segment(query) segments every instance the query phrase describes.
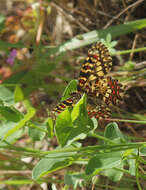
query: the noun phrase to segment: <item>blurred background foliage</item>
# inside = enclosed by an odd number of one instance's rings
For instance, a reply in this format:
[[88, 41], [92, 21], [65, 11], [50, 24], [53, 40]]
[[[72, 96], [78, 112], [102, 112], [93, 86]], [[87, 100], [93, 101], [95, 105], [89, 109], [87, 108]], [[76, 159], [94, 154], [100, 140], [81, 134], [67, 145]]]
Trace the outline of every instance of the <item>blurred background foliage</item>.
[[[33, 149], [52, 150], [57, 146], [56, 138], [52, 138], [52, 129], [47, 127], [51, 123], [48, 120], [48, 113], [60, 100], [63, 92], [70, 81], [78, 78], [82, 62], [87, 55], [87, 51], [91, 44], [99, 40], [105, 43], [111, 53], [113, 60], [113, 66], [111, 75], [121, 81], [125, 87], [125, 95], [123, 98], [123, 102], [120, 108], [116, 108], [116, 112], [112, 116], [122, 119], [136, 119], [132, 125], [127, 122], [120, 123], [119, 127], [130, 139], [138, 141], [145, 141], [146, 133], [145, 122], [139, 122], [146, 120], [146, 52], [146, 2], [143, 0], [108, 0], [51, 0], [0, 0], [0, 104], [0, 126], [1, 130], [0, 137], [3, 141], [0, 142], [0, 179], [1, 189], [41, 189], [48, 190], [57, 188], [52, 183], [57, 184], [58, 189], [63, 189], [63, 178], [65, 171], [60, 171], [41, 180], [36, 183], [31, 179], [31, 171], [36, 162], [35, 156], [27, 153], [23, 154], [23, 148], [18, 148], [15, 152], [11, 144], [21, 147], [28, 147]], [[113, 182], [108, 179], [97, 177], [97, 187], [93, 182], [92, 189], [126, 189], [137, 189], [134, 177], [129, 177], [128, 186], [126, 179], [120, 182]], [[69, 179], [80, 186], [75, 185], [74, 188], [81, 189], [91, 189], [91, 184], [87, 182], [83, 187], [79, 176], [68, 174], [65, 179], [69, 185]], [[97, 143], [97, 139], [89, 137], [82, 143], [86, 145], [93, 145]], [[103, 121], [99, 126], [98, 130], [101, 134], [107, 121]], [[143, 178], [141, 181], [142, 187], [146, 186]], [[145, 166], [141, 165], [141, 170], [145, 170]], [[76, 171], [76, 165], [70, 169]], [[49, 139], [45, 138], [47, 133]], [[107, 186], [104, 186], [106, 181]], [[12, 184], [17, 186], [11, 186]]]

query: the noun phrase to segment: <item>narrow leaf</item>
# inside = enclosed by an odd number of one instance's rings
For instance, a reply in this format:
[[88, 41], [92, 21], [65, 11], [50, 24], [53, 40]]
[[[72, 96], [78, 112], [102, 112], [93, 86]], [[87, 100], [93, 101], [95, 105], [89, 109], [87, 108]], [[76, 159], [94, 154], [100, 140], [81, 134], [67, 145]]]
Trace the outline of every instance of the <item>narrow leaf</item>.
[[104, 169], [107, 169], [115, 167], [119, 165], [120, 163], [121, 165], [122, 159], [121, 152], [113, 152], [111, 153], [102, 153], [98, 154], [90, 160], [86, 168], [86, 173], [87, 175], [94, 174], [94, 175], [98, 173], [100, 171]]
[[68, 159], [64, 158], [45, 158], [41, 160], [40, 161], [35, 167], [34, 167], [32, 175], [32, 178], [36, 180], [37, 179], [40, 177], [41, 177], [47, 174], [60, 169], [68, 166], [72, 164], [72, 161]]
[[139, 19], [139, 20], [127, 22], [127, 23], [122, 24], [109, 27], [106, 29], [100, 30], [96, 30], [86, 33], [83, 34], [75, 37], [65, 43], [64, 43], [58, 47], [58, 52], [60, 53], [68, 51], [66, 50], [71, 50], [75, 49], [88, 45], [97, 41], [102, 38], [106, 38], [106, 36], [110, 33], [112, 37], [113, 38], [128, 34], [132, 32], [134, 32], [141, 29], [146, 28], [146, 19]]
[[47, 126], [48, 133], [48, 137], [51, 138], [53, 137], [53, 122], [51, 118], [49, 117], [46, 124]]
[[24, 117], [24, 119], [23, 119], [15, 126], [6, 133], [4, 137], [4, 140], [11, 135], [21, 128], [24, 127], [25, 123], [31, 119], [34, 115], [36, 111], [35, 110], [34, 108], [30, 108], [28, 111], [28, 112]]
[[24, 100], [24, 96], [22, 90], [19, 85], [16, 85], [16, 87], [14, 93], [14, 98], [15, 102], [18, 102]]

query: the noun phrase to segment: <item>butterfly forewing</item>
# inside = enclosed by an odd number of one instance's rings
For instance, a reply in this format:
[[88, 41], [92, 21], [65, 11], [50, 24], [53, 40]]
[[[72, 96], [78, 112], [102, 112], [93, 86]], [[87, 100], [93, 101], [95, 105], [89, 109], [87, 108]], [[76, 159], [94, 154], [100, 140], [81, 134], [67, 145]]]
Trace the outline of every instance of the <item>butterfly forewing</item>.
[[104, 77], [111, 69], [112, 65], [112, 59], [107, 48], [100, 42], [97, 43], [91, 47], [92, 48], [88, 50], [88, 56], [85, 60], [81, 67], [81, 70], [79, 76], [78, 84], [77, 88], [79, 92], [80, 91], [86, 92], [88, 85], [89, 82], [94, 80], [100, 78]]

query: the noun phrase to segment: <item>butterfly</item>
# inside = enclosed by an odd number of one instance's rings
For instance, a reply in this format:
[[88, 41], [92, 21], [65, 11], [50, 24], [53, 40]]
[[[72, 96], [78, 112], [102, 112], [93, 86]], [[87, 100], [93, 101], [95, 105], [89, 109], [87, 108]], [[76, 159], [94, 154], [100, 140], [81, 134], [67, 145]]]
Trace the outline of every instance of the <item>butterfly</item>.
[[112, 78], [106, 75], [111, 71], [112, 65], [112, 59], [106, 46], [100, 42], [97, 42], [96, 44], [91, 47], [88, 51], [88, 55], [85, 59], [81, 67], [80, 73], [78, 79], [77, 87], [77, 91], [71, 93], [69, 98], [61, 102], [53, 109], [53, 113], [58, 113], [58, 114], [65, 110], [68, 107], [72, 107], [78, 102], [84, 92], [87, 94], [87, 109], [89, 117], [104, 118], [110, 117], [111, 113], [110, 106], [113, 105], [117, 105], [120, 100], [121, 102], [123, 92], [122, 85], [116, 79], [112, 79]]

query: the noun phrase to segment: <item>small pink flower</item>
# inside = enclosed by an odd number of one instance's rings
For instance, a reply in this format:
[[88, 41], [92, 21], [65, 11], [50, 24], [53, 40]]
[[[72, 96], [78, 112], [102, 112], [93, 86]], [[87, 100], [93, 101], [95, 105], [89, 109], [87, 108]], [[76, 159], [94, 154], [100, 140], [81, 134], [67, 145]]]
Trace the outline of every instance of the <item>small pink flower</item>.
[[14, 63], [15, 58], [17, 54], [17, 50], [15, 49], [13, 49], [10, 53], [8, 58], [6, 62], [11, 65], [15, 64]]
[[14, 58], [16, 57], [17, 51], [18, 50], [14, 49], [10, 52], [10, 56]]

